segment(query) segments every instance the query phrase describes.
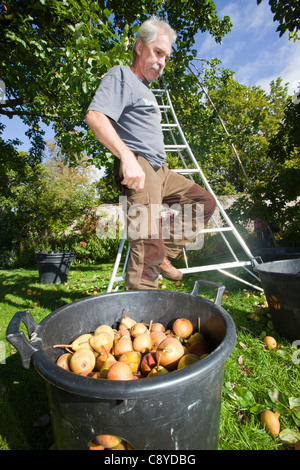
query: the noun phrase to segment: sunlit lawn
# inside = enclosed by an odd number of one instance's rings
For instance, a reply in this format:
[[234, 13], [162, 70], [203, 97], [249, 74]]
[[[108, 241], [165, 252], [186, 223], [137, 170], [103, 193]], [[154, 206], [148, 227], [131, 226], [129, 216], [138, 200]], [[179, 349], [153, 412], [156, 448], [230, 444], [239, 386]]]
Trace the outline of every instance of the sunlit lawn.
[[[300, 438], [299, 429], [300, 420], [299, 401], [300, 366], [297, 362], [297, 351], [288, 340], [280, 337], [273, 329], [268, 310], [264, 303], [265, 298], [260, 292], [214, 272], [200, 274], [186, 275], [183, 282], [177, 283], [161, 280], [159, 288], [186, 292], [190, 293], [196, 280], [200, 278], [222, 283], [227, 287], [222, 303], [223, 308], [231, 315], [235, 322], [237, 331], [236, 345], [231, 356], [226, 360], [221, 413], [219, 448], [225, 450], [246, 450], [293, 449], [292, 443]], [[37, 269], [0, 270], [0, 343], [1, 347], [0, 382], [0, 449], [6, 450], [29, 449], [33, 450], [50, 448], [54, 441], [49, 420], [48, 404], [43, 380], [34, 369], [24, 369], [21, 363], [20, 356], [6, 340], [5, 335], [9, 321], [17, 311], [30, 310], [33, 317], [38, 323], [54, 310], [66, 304], [91, 295], [97, 295], [106, 292], [110, 276], [112, 264], [97, 266], [72, 266], [67, 284], [43, 285], [39, 283]], [[277, 439], [269, 435], [259, 421], [259, 413], [263, 408], [275, 411], [280, 408], [281, 433]], [[262, 340], [265, 335], [273, 335], [279, 344], [276, 350], [268, 350], [264, 345]], [[205, 289], [199, 294], [213, 301], [215, 293]]]

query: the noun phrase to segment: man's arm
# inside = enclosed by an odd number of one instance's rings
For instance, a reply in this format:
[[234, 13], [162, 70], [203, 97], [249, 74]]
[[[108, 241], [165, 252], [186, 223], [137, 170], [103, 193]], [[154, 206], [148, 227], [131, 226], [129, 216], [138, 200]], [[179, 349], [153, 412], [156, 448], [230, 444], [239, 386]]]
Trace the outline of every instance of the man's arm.
[[96, 139], [118, 158], [120, 159], [123, 178], [122, 183], [131, 189], [138, 190], [143, 189], [144, 185], [145, 175], [134, 154], [122, 140], [118, 135], [107, 116], [97, 111], [90, 110], [86, 113], [85, 121], [92, 131]]

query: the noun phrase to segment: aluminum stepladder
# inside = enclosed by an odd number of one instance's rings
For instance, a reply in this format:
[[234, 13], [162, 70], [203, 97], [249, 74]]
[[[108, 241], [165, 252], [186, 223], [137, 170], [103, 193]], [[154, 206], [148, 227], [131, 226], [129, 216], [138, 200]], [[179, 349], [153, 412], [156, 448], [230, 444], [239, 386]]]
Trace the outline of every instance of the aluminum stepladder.
[[[176, 152], [181, 162], [182, 168], [171, 170], [188, 176], [194, 182], [193, 175], [198, 174], [201, 178], [203, 186], [214, 196], [219, 212], [223, 222], [221, 226], [213, 215], [210, 220], [214, 223], [214, 228], [205, 228], [201, 230], [200, 234], [218, 233], [222, 238], [232, 256], [232, 261], [224, 263], [190, 267], [188, 265], [186, 250], [183, 251], [186, 267], [184, 268], [178, 268], [184, 274], [216, 270], [221, 273], [260, 291], [264, 290], [259, 286], [260, 280], [249, 267], [253, 267], [255, 258], [225, 211], [200, 167], [184, 135], [172, 104], [169, 92], [166, 88], [152, 90], [157, 100], [162, 116], [162, 129], [164, 134], [168, 133], [168, 139], [165, 138], [165, 152]], [[110, 280], [108, 285], [107, 292], [116, 291], [125, 279], [126, 270], [130, 249], [128, 245], [123, 265], [122, 273], [118, 274], [119, 269], [123, 254], [126, 237], [125, 229], [124, 231], [119, 246]], [[226, 236], [226, 232], [231, 232], [239, 244], [246, 256], [247, 260], [239, 260], [235, 252]], [[227, 271], [229, 269], [235, 269], [242, 268], [256, 280], [257, 284], [253, 284], [242, 278]]]

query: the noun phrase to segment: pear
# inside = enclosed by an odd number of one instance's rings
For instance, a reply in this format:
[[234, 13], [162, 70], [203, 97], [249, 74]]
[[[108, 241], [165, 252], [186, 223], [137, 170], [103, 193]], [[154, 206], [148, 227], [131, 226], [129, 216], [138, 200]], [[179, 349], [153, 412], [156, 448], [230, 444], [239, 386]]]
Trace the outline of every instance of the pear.
[[70, 357], [73, 355], [70, 353], [64, 353], [60, 356], [59, 356], [56, 362], [57, 365], [66, 370], [70, 371], [69, 364]]
[[124, 328], [121, 328], [115, 333], [114, 338], [114, 345], [122, 336], [126, 336], [130, 338], [131, 338], [130, 333], [130, 331], [126, 328], [122, 327]]
[[158, 322], [154, 323], [151, 323], [150, 328], [149, 328], [151, 332], [154, 331], [160, 331], [165, 332], [165, 328], [163, 324]]
[[142, 356], [141, 364], [140, 366], [142, 374], [146, 377], [151, 370], [151, 369], [157, 365], [156, 357], [155, 356], [155, 352], [150, 352]]
[[89, 340], [89, 342], [92, 348], [99, 353], [103, 352], [104, 347], [106, 351], [110, 351], [112, 349], [113, 343], [113, 337], [109, 332], [105, 331], [101, 331], [97, 334], [92, 336]]
[[81, 348], [87, 348], [92, 349], [89, 345], [88, 343], [90, 338], [92, 337], [92, 334], [88, 333], [87, 334], [83, 334], [81, 335], [73, 341], [71, 347], [74, 350], [72, 351], [76, 351]]
[[168, 373], [169, 372], [166, 368], [161, 366], [160, 363], [160, 361], [161, 355], [160, 355], [157, 362], [157, 365], [151, 369], [151, 370], [147, 376], [147, 378], [157, 376], [164, 375]]
[[94, 369], [96, 361], [96, 359], [93, 353], [90, 349], [84, 348], [80, 348], [71, 356], [69, 362], [69, 366], [71, 371], [77, 374], [80, 374], [84, 372], [90, 372]]
[[96, 335], [101, 332], [104, 331], [110, 333], [114, 338], [115, 332], [112, 327], [108, 326], [110, 325], [102, 324], [97, 327], [94, 332], [94, 335]]
[[160, 358], [160, 364], [164, 367], [170, 371], [176, 369], [179, 360], [184, 354], [184, 349], [181, 343], [178, 339], [172, 337], [168, 337], [162, 341], [158, 346], [156, 352], [156, 359]]
[[149, 332], [144, 333], [140, 334], [133, 339], [133, 348], [135, 351], [139, 351], [140, 353], [145, 354], [149, 352], [152, 348], [152, 340], [150, 335]]
[[110, 380], [124, 380], [128, 381], [133, 379], [133, 375], [130, 367], [126, 364], [122, 362], [117, 362], [113, 364], [112, 364], [108, 371], [107, 375], [107, 379]]
[[59, 347], [66, 348], [70, 348], [74, 351], [77, 351], [78, 349], [85, 348], [92, 350], [92, 348], [89, 344], [89, 340], [93, 335], [89, 333], [87, 334], [83, 334], [78, 337], [70, 344], [59, 344], [53, 345], [53, 348], [57, 348]]
[[189, 352], [197, 355], [200, 356], [204, 354], [208, 354], [210, 352], [210, 348], [208, 342], [200, 332], [196, 332], [188, 339], [187, 346]]
[[124, 317], [121, 319], [120, 326], [122, 326], [128, 329], [130, 329], [136, 322], [136, 321], [127, 316], [128, 308], [125, 312]]
[[110, 353], [106, 351], [102, 353], [96, 358], [95, 370], [98, 371], [100, 371], [103, 366], [105, 362], [108, 358], [112, 358], [115, 359], [113, 355]]
[[110, 449], [116, 446], [123, 440], [117, 436], [111, 435], [100, 435], [96, 437], [92, 442], [95, 445], [102, 446], [105, 448]]
[[183, 318], [177, 318], [174, 322], [172, 326], [172, 331], [173, 329], [174, 334], [180, 338], [185, 339], [189, 338], [193, 332], [193, 326], [189, 319]]
[[188, 353], [181, 357], [177, 365], [177, 370], [184, 368], [199, 361], [200, 359], [200, 357], [198, 355], [190, 353]]
[[120, 443], [115, 446], [109, 449], [112, 451], [117, 450], [128, 450], [127, 447], [126, 442], [122, 440]]
[[100, 370], [100, 378], [106, 379], [107, 377], [108, 372], [110, 368], [113, 364], [117, 362], [114, 356], [110, 354], [108, 358], [105, 361]]
[[136, 323], [131, 327], [130, 332], [131, 336], [134, 338], [140, 334], [145, 333], [148, 331], [147, 327], [144, 323], [140, 322], [138, 323]]
[[139, 370], [141, 362], [142, 356], [141, 352], [135, 351], [129, 351], [124, 353], [119, 357], [118, 361], [126, 363], [131, 369], [133, 373], [137, 373]]
[[264, 344], [269, 348], [272, 349], [276, 349], [277, 347], [277, 342], [274, 337], [269, 336], [265, 336], [263, 339]]
[[104, 450], [105, 448], [104, 446], [95, 444], [96, 443], [91, 442], [90, 446], [90, 450]]
[[278, 419], [280, 415], [269, 410], [266, 410], [260, 413], [260, 421], [265, 428], [272, 436], [277, 437], [279, 437], [278, 436], [280, 432], [280, 424], [279, 419]]
[[159, 330], [155, 330], [150, 332], [150, 336], [152, 341], [152, 350], [156, 350], [161, 341], [167, 337], [165, 333], [163, 331]]
[[126, 336], [122, 336], [114, 345], [113, 353], [117, 359], [125, 352], [132, 351], [133, 349], [132, 339]]

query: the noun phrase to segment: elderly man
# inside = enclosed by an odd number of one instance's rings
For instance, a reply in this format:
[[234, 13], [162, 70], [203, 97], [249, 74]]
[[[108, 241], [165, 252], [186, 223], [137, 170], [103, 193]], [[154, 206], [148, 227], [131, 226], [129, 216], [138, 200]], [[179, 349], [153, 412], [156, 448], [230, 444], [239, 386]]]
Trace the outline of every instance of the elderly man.
[[[209, 192], [185, 177], [168, 169], [161, 126], [161, 114], [155, 97], [149, 87], [149, 83], [158, 79], [170, 57], [172, 44], [176, 38], [176, 34], [168, 24], [153, 16], [141, 25], [136, 37], [133, 49], [133, 61], [131, 66], [118, 66], [111, 68], [103, 78], [86, 114], [86, 122], [93, 132], [96, 139], [104, 145], [115, 157], [117, 177], [121, 186], [121, 193], [127, 197], [127, 214], [128, 226], [134, 227], [141, 226], [139, 231], [132, 230], [127, 234], [130, 245], [130, 253], [125, 282], [125, 289], [155, 289], [158, 285], [157, 279], [160, 273], [165, 277], [172, 280], [180, 280], [183, 274], [171, 264], [170, 259], [177, 258], [186, 244], [192, 240], [175, 236], [172, 228], [168, 239], [163, 238], [159, 211], [152, 209], [159, 207], [163, 204], [170, 206], [175, 204], [192, 205], [194, 220], [197, 206], [201, 205], [204, 225], [215, 210], [215, 199]], [[197, 221], [193, 220], [190, 229], [194, 228]], [[137, 213], [138, 208], [143, 215], [142, 219]]]

